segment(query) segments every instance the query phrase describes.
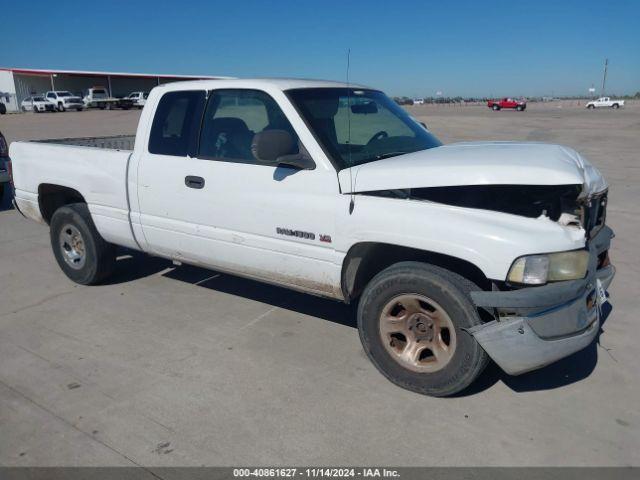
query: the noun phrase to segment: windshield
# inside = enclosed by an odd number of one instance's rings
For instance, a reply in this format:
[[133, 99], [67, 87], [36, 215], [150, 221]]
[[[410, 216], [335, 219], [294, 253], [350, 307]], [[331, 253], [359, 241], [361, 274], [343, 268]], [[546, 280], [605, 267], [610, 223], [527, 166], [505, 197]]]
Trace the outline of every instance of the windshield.
[[70, 92], [66, 91], [59, 91], [58, 93], [57, 91], [57, 96], [60, 97], [70, 97], [73, 95]]
[[339, 169], [440, 146], [441, 142], [413, 119], [400, 107], [380, 91], [341, 88], [289, 89], [288, 95], [315, 135]]

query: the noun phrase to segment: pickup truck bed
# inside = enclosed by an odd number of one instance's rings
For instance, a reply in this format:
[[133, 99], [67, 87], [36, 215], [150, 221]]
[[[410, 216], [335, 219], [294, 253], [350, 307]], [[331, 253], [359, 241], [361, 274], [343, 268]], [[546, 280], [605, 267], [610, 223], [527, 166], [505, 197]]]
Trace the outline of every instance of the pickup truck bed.
[[[135, 136], [120, 136], [73, 138], [41, 140], [26, 142], [16, 142], [12, 145], [16, 158], [20, 159], [21, 182], [17, 195], [20, 199], [20, 209], [26, 215], [41, 221], [48, 221], [52, 212], [42, 211], [40, 204], [45, 195], [55, 195], [55, 186], [63, 185], [76, 191], [88, 204], [95, 225], [107, 241], [129, 247], [139, 249], [129, 223], [129, 194], [127, 184], [127, 171], [134, 144]], [[63, 164], [55, 160], [62, 157], [66, 160]]]

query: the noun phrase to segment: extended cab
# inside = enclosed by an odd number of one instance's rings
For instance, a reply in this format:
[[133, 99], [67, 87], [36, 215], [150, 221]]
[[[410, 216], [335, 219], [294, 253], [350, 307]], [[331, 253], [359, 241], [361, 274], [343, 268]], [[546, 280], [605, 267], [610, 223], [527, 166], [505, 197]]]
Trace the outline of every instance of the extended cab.
[[61, 112], [69, 109], [73, 109], [80, 111], [85, 107], [81, 97], [71, 94], [73, 93], [66, 91], [47, 91], [45, 95], [46, 100], [54, 105], [57, 110]]
[[601, 97], [596, 100], [591, 101], [586, 104], [586, 108], [590, 109], [606, 107], [610, 108], [617, 109], [624, 106], [624, 100], [615, 100], [608, 97]]
[[518, 100], [511, 98], [505, 98], [498, 100], [488, 100], [487, 106], [493, 110], [496, 111], [503, 109], [514, 109], [518, 111], [524, 111], [526, 108], [526, 101], [522, 100]]
[[142, 112], [136, 136], [21, 142], [11, 143], [17, 209], [29, 218], [49, 224], [52, 249], [59, 266], [70, 279], [81, 284], [99, 284], [114, 270], [117, 245], [180, 262], [198, 265], [358, 305], [357, 321], [363, 348], [376, 367], [392, 382], [416, 392], [439, 396], [451, 395], [473, 383], [491, 358], [509, 374], [519, 374], [547, 365], [589, 345], [599, 332], [601, 306], [615, 271], [607, 256], [613, 231], [606, 225], [607, 184], [597, 169], [571, 148], [551, 144], [485, 142], [444, 145], [381, 91], [331, 82], [280, 80], [211, 80], [165, 84], [153, 89]]

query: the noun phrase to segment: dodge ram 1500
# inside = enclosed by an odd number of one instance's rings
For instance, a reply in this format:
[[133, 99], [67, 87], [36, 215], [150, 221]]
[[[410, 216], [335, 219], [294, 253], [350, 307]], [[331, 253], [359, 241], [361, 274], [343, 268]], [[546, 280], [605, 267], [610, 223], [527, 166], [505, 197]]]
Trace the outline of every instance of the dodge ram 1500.
[[49, 225], [52, 249], [59, 266], [70, 279], [81, 284], [97, 284], [109, 276], [116, 262], [116, 246], [272, 283], [345, 302], [358, 302], [357, 323], [364, 350], [381, 373], [401, 387], [429, 395], [444, 396], [459, 392], [477, 379], [491, 357], [507, 373], [516, 375], [542, 367], [589, 345], [599, 332], [601, 306], [615, 271], [607, 256], [613, 231], [605, 224], [608, 185], [597, 169], [577, 152], [564, 146], [536, 143], [485, 142], [442, 145], [434, 135], [379, 90], [327, 81], [280, 80], [212, 80], [164, 84], [153, 89], [143, 109], [136, 136], [14, 142], [10, 146], [17, 209], [25, 216]]

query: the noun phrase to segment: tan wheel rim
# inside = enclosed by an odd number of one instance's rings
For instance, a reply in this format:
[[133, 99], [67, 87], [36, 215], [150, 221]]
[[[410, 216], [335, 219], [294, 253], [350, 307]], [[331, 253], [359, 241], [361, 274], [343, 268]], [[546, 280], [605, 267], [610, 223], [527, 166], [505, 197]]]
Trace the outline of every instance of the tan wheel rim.
[[381, 339], [385, 348], [394, 360], [404, 367], [415, 372], [428, 373], [439, 371], [449, 363], [455, 352], [456, 346], [456, 334], [454, 325], [447, 313], [437, 302], [425, 296], [417, 294], [405, 294], [395, 297], [386, 304], [382, 310], [379, 321], [379, 328]]

